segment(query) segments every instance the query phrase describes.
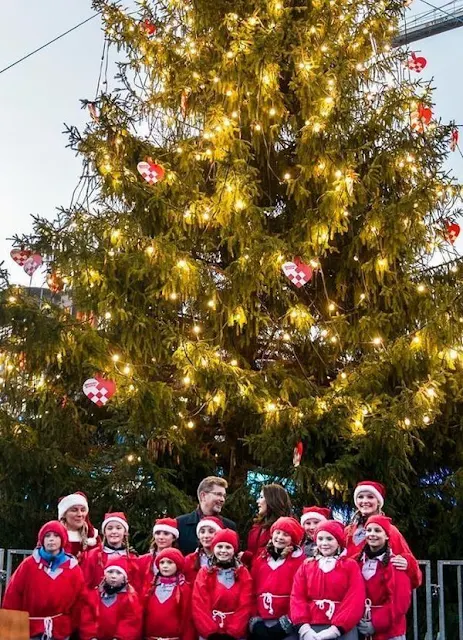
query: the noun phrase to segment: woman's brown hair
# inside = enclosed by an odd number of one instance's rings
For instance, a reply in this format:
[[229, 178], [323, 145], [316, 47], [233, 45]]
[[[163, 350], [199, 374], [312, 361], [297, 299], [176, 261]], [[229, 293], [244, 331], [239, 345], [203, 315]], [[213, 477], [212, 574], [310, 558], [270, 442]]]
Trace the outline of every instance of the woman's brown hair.
[[266, 502], [267, 510], [265, 514], [255, 518], [255, 522], [262, 525], [264, 529], [269, 529], [278, 518], [290, 516], [292, 515], [292, 506], [290, 497], [285, 488], [278, 484], [272, 483], [273, 484], [263, 485], [262, 492]]

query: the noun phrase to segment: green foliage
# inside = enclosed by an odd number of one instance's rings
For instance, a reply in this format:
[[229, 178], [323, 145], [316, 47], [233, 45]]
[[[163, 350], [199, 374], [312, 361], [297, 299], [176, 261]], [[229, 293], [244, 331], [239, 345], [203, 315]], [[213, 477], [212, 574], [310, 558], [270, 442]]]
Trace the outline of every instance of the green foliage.
[[[231, 484], [230, 513], [243, 524], [249, 520], [248, 472], [290, 479], [296, 505], [315, 500], [338, 505], [349, 498], [353, 484], [367, 475], [387, 483], [390, 493], [388, 508], [411, 535], [426, 526], [428, 552], [451, 553], [444, 537], [436, 538], [443, 516], [449, 522], [448, 535], [460, 524], [454, 507], [460, 499], [461, 447], [462, 280], [459, 260], [445, 236], [445, 221], [455, 215], [460, 189], [444, 171], [450, 128], [435, 120], [422, 134], [411, 129], [411, 113], [432, 100], [430, 85], [401, 78], [397, 70], [408, 54], [389, 47], [402, 10], [402, 2], [250, 0], [232, 5], [228, 2], [140, 2], [135, 14], [108, 0], [94, 0], [94, 8], [102, 12], [107, 37], [120, 56], [116, 90], [97, 96], [97, 117], [82, 133], [70, 127], [70, 146], [82, 156], [86, 170], [77, 201], [53, 222], [35, 218], [33, 234], [15, 241], [42, 253], [73, 304], [65, 310], [61, 293], [41, 300], [11, 286], [1, 293], [0, 325], [4, 369], [0, 429], [1, 498], [0, 537], [3, 544], [32, 542], [32, 533], [63, 493], [80, 488], [92, 495], [96, 520], [109, 508], [126, 510], [141, 547], [155, 515], [180, 513], [194, 504], [197, 482], [207, 473], [222, 472]], [[104, 408], [94, 407], [81, 391], [83, 381], [97, 373], [117, 381], [117, 393]], [[282, 265], [298, 256], [313, 268], [312, 281], [298, 289], [282, 274]], [[137, 164], [149, 158], [165, 169], [165, 180], [149, 186], [137, 171]], [[306, 450], [300, 468], [292, 468], [292, 447], [302, 439]], [[158, 27], [153, 37], [141, 27], [146, 18]]]

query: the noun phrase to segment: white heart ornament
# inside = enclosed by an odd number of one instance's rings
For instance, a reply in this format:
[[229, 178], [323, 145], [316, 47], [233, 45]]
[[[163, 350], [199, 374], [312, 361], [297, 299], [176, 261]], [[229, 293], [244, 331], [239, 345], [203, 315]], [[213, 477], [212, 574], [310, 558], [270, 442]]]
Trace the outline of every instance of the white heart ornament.
[[42, 264], [42, 257], [38, 254], [33, 254], [26, 260], [23, 266], [24, 271], [31, 277], [35, 272]]

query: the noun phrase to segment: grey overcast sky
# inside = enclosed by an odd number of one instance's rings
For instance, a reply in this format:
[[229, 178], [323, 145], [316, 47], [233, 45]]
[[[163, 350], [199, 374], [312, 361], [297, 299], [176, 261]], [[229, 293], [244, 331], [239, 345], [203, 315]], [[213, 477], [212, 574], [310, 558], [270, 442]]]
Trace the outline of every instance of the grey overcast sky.
[[[11, 243], [6, 239], [14, 234], [31, 231], [31, 214], [54, 218], [57, 206], [67, 206], [80, 175], [81, 161], [66, 147], [67, 139], [62, 133], [64, 122], [81, 127], [88, 118], [87, 112], [80, 109], [80, 98], [94, 98], [103, 43], [99, 17], [0, 76], [0, 259], [9, 270], [13, 283], [28, 284], [30, 279], [10, 258]], [[15, 0], [2, 3], [2, 15], [0, 23], [0, 69], [93, 14], [90, 0]], [[435, 94], [435, 116], [446, 122], [452, 119], [463, 125], [463, 84], [460, 77], [463, 64], [463, 27], [440, 35], [414, 43], [411, 47], [426, 57], [429, 63], [421, 77], [434, 78]], [[463, 160], [457, 151], [450, 156], [449, 165], [458, 179], [463, 182]], [[409, 16], [430, 8], [421, 0], [414, 0]], [[38, 271], [32, 281], [37, 286], [43, 283], [43, 275]], [[463, 232], [460, 237], [459, 250], [463, 250]], [[463, 130], [459, 131], [463, 149]], [[446, 0], [435, 0], [442, 6]]]

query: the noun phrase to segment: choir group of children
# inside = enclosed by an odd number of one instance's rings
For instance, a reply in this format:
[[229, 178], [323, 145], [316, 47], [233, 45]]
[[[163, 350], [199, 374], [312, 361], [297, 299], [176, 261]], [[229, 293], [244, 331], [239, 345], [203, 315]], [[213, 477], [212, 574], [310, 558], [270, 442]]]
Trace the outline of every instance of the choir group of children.
[[[289, 515], [277, 518], [267, 531], [252, 532], [246, 553], [239, 552], [239, 540], [235, 531], [225, 528], [220, 517], [204, 516], [197, 525], [198, 549], [185, 557], [175, 545], [179, 535], [176, 519], [166, 518], [156, 520], [150, 552], [139, 557], [129, 549], [129, 524], [123, 513], [107, 513], [101, 527], [101, 542], [88, 519], [88, 506], [84, 494], [66, 496], [59, 506], [59, 520], [49, 522], [41, 528], [33, 555], [24, 560], [13, 575], [4, 595], [3, 608], [29, 611], [31, 638], [49, 640], [205, 640], [321, 640], [342, 639], [405, 640], [407, 611], [410, 605], [412, 589], [420, 585], [421, 575], [417, 562], [399, 531], [382, 512], [385, 491], [380, 483], [364, 482], [358, 484], [354, 495], [357, 512], [353, 522], [347, 527], [332, 519], [329, 509], [321, 507], [305, 507], [300, 522]], [[68, 510], [86, 540], [73, 540], [65, 526]]]

